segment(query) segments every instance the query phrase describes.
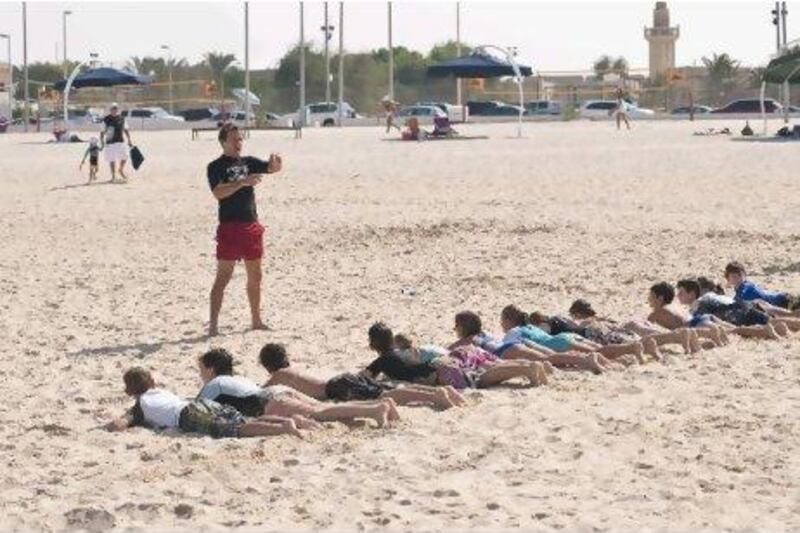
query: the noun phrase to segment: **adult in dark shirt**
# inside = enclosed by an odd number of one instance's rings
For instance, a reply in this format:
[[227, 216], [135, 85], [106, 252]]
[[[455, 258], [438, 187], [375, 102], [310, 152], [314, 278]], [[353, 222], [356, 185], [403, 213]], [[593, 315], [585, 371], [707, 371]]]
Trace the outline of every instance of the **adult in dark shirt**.
[[[100, 149], [104, 151], [105, 157], [110, 166], [112, 183], [116, 180], [116, 165], [119, 164], [119, 173], [123, 180], [128, 180], [124, 172], [124, 168], [128, 158], [128, 149], [132, 142], [129, 130], [127, 128], [125, 118], [119, 114], [119, 108], [116, 103], [112, 103], [109, 114], [103, 118], [104, 129], [101, 135], [101, 144]], [[124, 142], [127, 137], [127, 144]]]
[[210, 312], [209, 335], [218, 335], [218, 318], [222, 303], [225, 289], [231, 278], [236, 262], [244, 260], [247, 276], [247, 292], [251, 313], [251, 325], [253, 329], [267, 329], [260, 315], [261, 265], [264, 227], [259, 223], [255, 201], [254, 188], [260, 183], [262, 174], [279, 172], [282, 167], [282, 160], [277, 154], [271, 154], [268, 161], [241, 155], [243, 141], [238, 128], [229, 122], [221, 127], [218, 137], [224, 153], [208, 165], [207, 170], [209, 186], [218, 203], [219, 223], [217, 231], [217, 272], [210, 296]]

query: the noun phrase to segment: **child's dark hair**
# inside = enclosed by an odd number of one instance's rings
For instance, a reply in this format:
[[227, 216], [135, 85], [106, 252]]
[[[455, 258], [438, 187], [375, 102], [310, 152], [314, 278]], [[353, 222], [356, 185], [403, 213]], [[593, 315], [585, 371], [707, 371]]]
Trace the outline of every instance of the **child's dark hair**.
[[701, 293], [700, 284], [694, 279], [683, 279], [678, 281], [676, 285], [678, 289], [682, 289], [687, 292], [695, 295], [695, 297], [699, 297]]
[[143, 368], [139, 367], [133, 367], [126, 371], [123, 376], [123, 380], [125, 384], [126, 393], [132, 396], [139, 396], [143, 394], [147, 391], [155, 387], [155, 382], [150, 372]]
[[269, 372], [274, 372], [290, 366], [287, 353], [283, 344], [267, 343], [262, 348], [259, 355], [259, 360], [262, 366]]
[[704, 294], [708, 292], [712, 292], [718, 294], [724, 294], [724, 289], [721, 285], [714, 282], [706, 277], [702, 276], [697, 278], [697, 281], [700, 288], [700, 293]]
[[388, 352], [392, 349], [394, 340], [392, 331], [388, 326], [381, 322], [376, 322], [368, 329], [369, 344], [372, 349], [380, 353], [384, 353]]
[[524, 312], [514, 305], [507, 305], [501, 312], [501, 317], [502, 317], [508, 320], [515, 326], [522, 326], [526, 325], [530, 323], [529, 316]]
[[222, 125], [219, 130], [218, 135], [218, 142], [222, 143], [226, 142], [229, 134], [235, 131], [239, 131], [237, 126], [234, 124], [229, 122]]
[[404, 350], [410, 350], [413, 346], [413, 342], [409, 337], [404, 334], [399, 333], [395, 334], [393, 339], [395, 347]]
[[205, 368], [212, 369], [217, 376], [233, 374], [233, 357], [225, 348], [212, 348], [200, 357], [199, 359], [201, 363]]
[[734, 261], [727, 264], [724, 271], [726, 278], [730, 275], [733, 274], [744, 276], [746, 275], [746, 271], [744, 267], [739, 261]]
[[593, 317], [597, 315], [591, 304], [587, 300], [583, 299], [576, 299], [571, 305], [569, 309], [570, 314], [578, 315], [584, 317]]
[[534, 325], [549, 324], [551, 317], [537, 311], [532, 311], [534, 312], [529, 313], [529, 322]]
[[669, 283], [665, 282], [660, 282], [650, 287], [650, 291], [666, 305], [670, 304], [674, 300], [675, 292], [674, 288]]
[[470, 311], [463, 311], [455, 314], [455, 324], [465, 336], [471, 336], [480, 334], [483, 330], [481, 318], [477, 313]]

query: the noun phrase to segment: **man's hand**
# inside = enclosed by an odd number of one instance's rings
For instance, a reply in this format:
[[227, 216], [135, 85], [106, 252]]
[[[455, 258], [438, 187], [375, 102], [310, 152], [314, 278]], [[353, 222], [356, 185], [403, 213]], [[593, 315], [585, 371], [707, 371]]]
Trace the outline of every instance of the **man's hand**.
[[250, 174], [245, 178], [241, 182], [243, 186], [249, 186], [253, 187], [259, 184], [262, 178], [260, 174]]
[[282, 159], [280, 155], [272, 153], [268, 161], [268, 173], [274, 173], [279, 172], [282, 168]]

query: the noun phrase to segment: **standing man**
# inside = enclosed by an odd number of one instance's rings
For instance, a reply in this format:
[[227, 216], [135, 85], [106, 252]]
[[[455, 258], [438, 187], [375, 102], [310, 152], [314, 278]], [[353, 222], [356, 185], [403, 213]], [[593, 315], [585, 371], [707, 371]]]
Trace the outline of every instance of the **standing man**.
[[[124, 172], [124, 168], [128, 158], [128, 149], [131, 144], [131, 137], [124, 117], [119, 114], [119, 108], [117, 103], [112, 103], [109, 114], [103, 118], [103, 122], [105, 126], [101, 136], [101, 150], [104, 150], [106, 160], [110, 163], [111, 182], [116, 181], [116, 164], [119, 163], [119, 172], [122, 179], [126, 181], [127, 177]], [[123, 136], [127, 138], [127, 144], [125, 144]]]
[[260, 316], [261, 261], [263, 254], [263, 235], [265, 228], [259, 223], [256, 208], [254, 189], [260, 182], [263, 174], [280, 172], [282, 165], [281, 157], [272, 153], [267, 161], [241, 155], [243, 140], [237, 127], [231, 123], [226, 123], [220, 129], [218, 138], [224, 153], [208, 165], [207, 170], [209, 185], [214, 196], [218, 200], [219, 225], [217, 231], [217, 272], [210, 296], [210, 313], [209, 336], [218, 335], [218, 318], [222, 303], [225, 289], [231, 278], [237, 260], [244, 260], [247, 277], [247, 292], [251, 313], [251, 325], [253, 329], [267, 329]]

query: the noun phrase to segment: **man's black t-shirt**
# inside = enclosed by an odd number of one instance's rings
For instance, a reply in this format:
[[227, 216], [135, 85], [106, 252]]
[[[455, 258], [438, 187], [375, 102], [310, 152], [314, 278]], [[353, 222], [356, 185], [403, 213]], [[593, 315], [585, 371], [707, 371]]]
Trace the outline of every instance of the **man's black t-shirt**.
[[414, 381], [421, 379], [430, 378], [432, 374], [436, 374], [436, 368], [429, 363], [411, 363], [404, 360], [392, 350], [382, 354], [365, 369], [374, 376], [378, 376], [382, 373], [391, 379], [402, 381]]
[[120, 143], [124, 142], [123, 135], [123, 131], [125, 127], [125, 118], [120, 115], [112, 116], [111, 114], [104, 117], [103, 121], [106, 127], [106, 144]]
[[[207, 171], [209, 186], [212, 191], [220, 184], [229, 183], [245, 179], [250, 174], [263, 174], [268, 172], [268, 162], [249, 156], [238, 158], [222, 155], [208, 165]], [[219, 201], [219, 222], [254, 222], [258, 220], [253, 187], [247, 186], [239, 189], [231, 195]]]

